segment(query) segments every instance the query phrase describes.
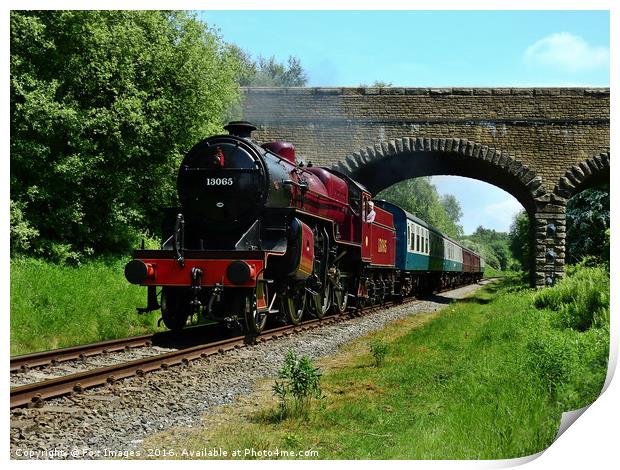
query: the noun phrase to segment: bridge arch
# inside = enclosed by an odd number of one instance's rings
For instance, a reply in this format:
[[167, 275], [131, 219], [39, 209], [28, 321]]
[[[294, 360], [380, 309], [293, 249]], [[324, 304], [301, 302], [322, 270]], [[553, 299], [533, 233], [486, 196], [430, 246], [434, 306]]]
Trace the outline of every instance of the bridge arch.
[[528, 213], [533, 213], [536, 208], [536, 198], [543, 196], [546, 192], [542, 179], [536, 172], [504, 151], [465, 139], [409, 137], [405, 137], [366, 147], [331, 166], [350, 176], [364, 185], [374, 194], [400, 181], [421, 176], [444, 175], [451, 175], [467, 177], [484, 181], [500, 188], [512, 195], [521, 203]]
[[554, 192], [557, 196], [561, 197], [567, 200], [573, 196], [584, 190], [610, 181], [610, 153], [608, 149], [606, 152], [596, 155], [571, 166], [559, 180], [555, 187]]
[[507, 152], [466, 139], [453, 138], [403, 137], [368, 146], [336, 163], [331, 167], [350, 176], [364, 185], [374, 194], [400, 181], [421, 176], [450, 175], [467, 177], [483, 181], [503, 189], [517, 199], [525, 209], [530, 219], [530, 279], [533, 286], [543, 286], [554, 282], [563, 275], [565, 223], [565, 200], [547, 192], [540, 175]]

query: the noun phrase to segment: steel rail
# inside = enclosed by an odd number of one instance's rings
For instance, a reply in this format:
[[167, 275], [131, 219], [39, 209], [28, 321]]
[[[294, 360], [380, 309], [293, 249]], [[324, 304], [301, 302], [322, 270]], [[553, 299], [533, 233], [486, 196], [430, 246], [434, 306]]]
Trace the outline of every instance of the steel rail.
[[151, 345], [152, 340], [156, 333], [128, 338], [109, 340], [85, 345], [81, 345], [58, 349], [32, 353], [11, 357], [10, 362], [10, 372], [15, 372], [26, 369], [57, 363], [80, 359], [123, 350], [142, 347]]
[[151, 346], [182, 348], [178, 346], [167, 346], [171, 344], [177, 344], [188, 343], [192, 341], [201, 341], [205, 334], [210, 334], [208, 330], [217, 326], [213, 324], [204, 324], [185, 328], [182, 333], [175, 331], [161, 331], [139, 336], [115, 339], [58, 349], [37, 352], [11, 357], [10, 362], [10, 372], [17, 372], [43, 366], [91, 357], [114, 352]]
[[80, 392], [88, 388], [109, 383], [113, 383], [121, 379], [161, 369], [166, 369], [171, 366], [210, 356], [246, 346], [258, 342], [263, 342], [321, 326], [334, 323], [342, 320], [342, 316], [333, 316], [320, 320], [316, 319], [307, 321], [298, 326], [290, 325], [273, 329], [265, 332], [260, 337], [241, 336], [202, 345], [195, 346], [150, 357], [135, 360], [46, 380], [14, 387], [10, 391], [10, 408], [33, 404], [37, 404], [43, 400], [68, 394], [74, 392]]

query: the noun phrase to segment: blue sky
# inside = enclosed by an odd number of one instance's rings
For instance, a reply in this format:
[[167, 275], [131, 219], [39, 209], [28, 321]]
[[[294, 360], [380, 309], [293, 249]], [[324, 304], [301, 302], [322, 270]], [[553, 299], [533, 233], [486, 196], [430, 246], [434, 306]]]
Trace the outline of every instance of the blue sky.
[[[254, 55], [274, 56], [281, 61], [292, 55], [298, 57], [308, 74], [309, 86], [357, 86], [378, 80], [389, 82], [394, 86], [609, 86], [610, 17], [607, 11], [204, 11], [199, 13], [201, 19], [219, 30], [224, 40], [236, 44]], [[508, 230], [513, 216], [520, 208], [519, 203], [506, 193], [488, 184], [464, 178], [442, 176], [432, 178], [440, 192], [453, 194], [459, 199], [464, 213], [462, 223], [466, 233], [471, 233], [479, 225], [498, 230]]]

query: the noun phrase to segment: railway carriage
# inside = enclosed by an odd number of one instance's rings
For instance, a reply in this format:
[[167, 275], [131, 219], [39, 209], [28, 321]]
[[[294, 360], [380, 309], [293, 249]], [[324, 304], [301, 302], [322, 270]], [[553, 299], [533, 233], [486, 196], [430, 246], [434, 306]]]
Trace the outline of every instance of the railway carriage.
[[396, 231], [396, 254], [395, 265], [401, 272], [402, 284], [411, 288], [404, 288], [407, 295], [417, 291], [426, 292], [481, 280], [483, 273], [480, 264], [480, 256], [468, 249], [427, 223], [394, 204], [383, 200], [376, 200], [375, 204], [392, 214]]

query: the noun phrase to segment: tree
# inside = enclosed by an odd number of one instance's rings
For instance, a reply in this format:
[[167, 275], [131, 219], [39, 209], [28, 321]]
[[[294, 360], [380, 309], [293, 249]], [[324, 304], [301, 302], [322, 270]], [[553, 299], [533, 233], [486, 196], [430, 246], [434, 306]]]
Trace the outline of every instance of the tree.
[[31, 235], [24, 227], [36, 230], [40, 236], [28, 238], [31, 252], [42, 255], [77, 259], [83, 253], [126, 252], [141, 233], [158, 231], [159, 207], [175, 203], [175, 174], [183, 154], [199, 139], [220, 131], [226, 110], [240, 99], [236, 81], [237, 63], [221, 39], [191, 15], [181, 12], [143, 11], [12, 11], [10, 16], [11, 30], [10, 100], [11, 144], [11, 198], [19, 210], [21, 233]]
[[461, 207], [458, 201], [454, 195], [446, 194], [441, 196], [440, 201], [446, 213], [450, 220], [457, 222], [462, 218], [463, 214]]
[[525, 211], [520, 211], [514, 218], [509, 232], [510, 240], [509, 248], [513, 256], [520, 264], [522, 269], [527, 269], [529, 265], [529, 250], [530, 224], [529, 217]]
[[[476, 251], [482, 255], [486, 259], [487, 264], [498, 270], [508, 270], [512, 268], [514, 261], [509, 248], [509, 234], [504, 232], [500, 232], [480, 226], [470, 235], [462, 238], [463, 242], [468, 242], [474, 244], [478, 249]], [[474, 246], [467, 246], [474, 249]]]
[[449, 236], [456, 238], [463, 234], [463, 227], [458, 224], [462, 211], [456, 199], [452, 195], [447, 199], [451, 215], [447, 212], [442, 199], [428, 177], [420, 177], [400, 182], [380, 192], [376, 197], [391, 202], [427, 222]]
[[[379, 80], [375, 80], [370, 86], [370, 87], [383, 88], [387, 88], [392, 86], [392, 82], [388, 82]], [[364, 83], [360, 83], [359, 87], [364, 88], [368, 87], [369, 86]]]
[[235, 45], [228, 45], [231, 54], [235, 59], [237, 63], [237, 72], [236, 76], [238, 83], [242, 86], [261, 86], [284, 87], [298, 87], [305, 86], [308, 80], [307, 75], [298, 58], [290, 56], [285, 63], [278, 62], [275, 57], [265, 58], [259, 55], [257, 59], [253, 60], [250, 54]]
[[585, 190], [569, 199], [566, 209], [566, 221], [567, 225], [566, 238], [566, 262], [572, 264], [577, 263], [587, 256], [592, 256], [600, 258], [605, 256], [605, 234], [610, 225], [610, 209], [609, 186]]

